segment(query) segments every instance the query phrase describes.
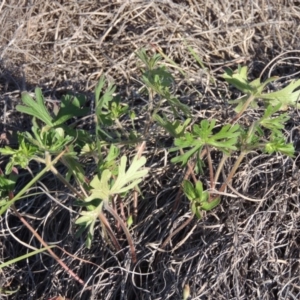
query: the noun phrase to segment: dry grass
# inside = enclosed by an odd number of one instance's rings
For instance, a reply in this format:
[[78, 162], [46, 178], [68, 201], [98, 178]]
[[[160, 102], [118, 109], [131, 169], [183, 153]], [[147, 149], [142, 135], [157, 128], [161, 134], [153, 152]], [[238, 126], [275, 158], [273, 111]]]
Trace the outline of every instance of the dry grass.
[[[78, 214], [72, 205], [74, 197], [64, 193], [64, 188], [50, 178], [45, 178], [37, 189], [41, 194], [21, 202], [17, 207], [21, 213], [35, 212], [33, 218], [28, 220], [48, 243], [54, 242], [74, 256], [55, 250], [68, 266], [86, 282], [86, 287], [82, 287], [65, 273], [50, 256], [42, 254], [4, 269], [0, 283], [7, 289], [20, 289], [8, 299], [47, 299], [60, 295], [73, 299], [181, 299], [184, 285], [189, 284], [193, 299], [300, 299], [299, 262], [300, 249], [299, 230], [300, 225], [299, 198], [299, 133], [300, 117], [297, 111], [290, 111], [292, 118], [286, 129], [287, 137], [294, 141], [297, 152], [294, 159], [252, 153], [245, 160], [233, 184], [235, 190], [249, 198], [264, 199], [254, 203], [241, 197], [224, 197], [221, 206], [200, 221], [194, 221], [173, 237], [165, 249], [161, 249], [161, 245], [169, 235], [190, 216], [188, 203], [184, 198], [176, 212], [172, 210], [182, 172], [173, 166], [164, 166], [164, 151], [154, 143], [148, 145], [146, 155], [152, 166], [151, 177], [144, 183], [145, 199], [140, 201], [137, 225], [131, 230], [138, 252], [138, 265], [131, 265], [127, 243], [123, 243], [126, 258], [121, 260], [108, 248], [97, 228], [92, 250], [84, 248], [83, 240], [74, 238], [74, 220]], [[31, 90], [36, 85], [42, 86], [49, 100], [59, 99], [60, 94], [70, 89], [90, 94], [101, 74], [116, 82], [122, 98], [136, 109], [145, 101], [139, 95], [139, 64], [134, 52], [143, 47], [153, 52], [153, 45], [159, 46], [165, 54], [179, 64], [188, 76], [184, 78], [173, 68], [177, 84], [175, 88], [182, 101], [192, 106], [195, 119], [217, 116], [221, 123], [231, 116], [225, 101], [229, 97], [234, 97], [220, 78], [224, 66], [236, 67], [237, 63], [248, 64], [251, 77], [257, 77], [269, 61], [280, 55], [262, 75], [283, 75], [282, 85], [296, 77], [299, 69], [299, 1], [265, 0], [245, 1], [198, 0], [178, 1], [49, 1], [3, 0], [0, 6], [0, 20], [1, 24], [0, 43], [1, 70], [0, 77], [0, 134], [13, 135], [14, 131], [28, 129], [27, 120], [18, 115], [14, 108], [20, 101], [19, 93], [23, 90]], [[29, 246], [39, 248], [39, 244], [15, 217], [8, 213], [0, 219], [0, 262], [30, 252]], [[209, 69], [207, 73], [196, 63], [186, 47], [185, 42], [193, 48]], [[25, 177], [19, 183], [19, 187], [29, 178]], [[117, 231], [121, 243], [124, 237]], [[210, 83], [210, 78], [215, 78], [215, 84]], [[216, 165], [220, 157], [214, 157]], [[131, 198], [124, 203], [129, 205]]]

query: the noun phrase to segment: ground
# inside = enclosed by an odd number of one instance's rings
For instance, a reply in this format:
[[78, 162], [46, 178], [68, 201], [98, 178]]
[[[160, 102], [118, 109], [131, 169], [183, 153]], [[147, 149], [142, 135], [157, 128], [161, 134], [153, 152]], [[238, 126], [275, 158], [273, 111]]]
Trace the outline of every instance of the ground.
[[[247, 155], [231, 184], [237, 192], [228, 189], [227, 193], [236, 197], [224, 196], [220, 205], [212, 211], [205, 214], [201, 220], [194, 219], [186, 226], [167, 240], [173, 232], [191, 216], [189, 201], [181, 195], [178, 207], [174, 209], [184, 170], [168, 161], [168, 150], [172, 144], [163, 131], [154, 131], [155, 139], [149, 139], [144, 154], [148, 160], [149, 175], [140, 186], [143, 196], [139, 200], [137, 220], [131, 231], [137, 253], [137, 264], [132, 263], [128, 245], [121, 231], [115, 226], [113, 219], [109, 219], [126, 256], [120, 258], [103, 237], [98, 222], [91, 249], [85, 248], [84, 237], [75, 237], [75, 222], [80, 208], [74, 206], [74, 199], [59, 182], [49, 175], [43, 178], [31, 192], [36, 194], [20, 201], [15, 207], [48, 244], [58, 245], [54, 252], [85, 282], [84, 286], [74, 279], [49, 254], [39, 254], [13, 264], [0, 270], [1, 299], [55, 299], [59, 296], [71, 299], [182, 299], [184, 286], [189, 286], [191, 299], [300, 299], [299, 264], [300, 247], [299, 176], [299, 133], [300, 117], [297, 109], [289, 109], [290, 120], [284, 129], [287, 140], [293, 143], [296, 151], [294, 158], [253, 152]], [[0, 5], [1, 30], [0, 37], [0, 123], [1, 145], [17, 146], [16, 131], [31, 130], [30, 118], [16, 111], [16, 105], [21, 103], [21, 91], [33, 92], [36, 86], [41, 87], [49, 109], [69, 90], [86, 94], [90, 115], [79, 124], [85, 128], [93, 127], [93, 91], [102, 73], [111, 82], [115, 83], [122, 101], [136, 111], [142, 131], [147, 112], [147, 98], [141, 92], [141, 64], [135, 53], [143, 47], [152, 55], [159, 49], [185, 71], [185, 77], [165, 59], [165, 63], [174, 77], [174, 93], [193, 110], [193, 123], [214, 117], [222, 124], [234, 116], [228, 101], [241, 95], [226, 84], [222, 77], [225, 67], [236, 69], [238, 64], [249, 66], [249, 78], [277, 76], [282, 77], [270, 89], [276, 89], [299, 77], [299, 34], [300, 2], [278, 0], [230, 1], [212, 0], [162, 1], [78, 1], [4, 0]], [[11, 209], [0, 217], [0, 264], [42, 247]], [[16, 191], [21, 189], [30, 179], [21, 171]], [[197, 63], [189, 50], [189, 45], [201, 59], [205, 68]], [[123, 200], [126, 213], [132, 204], [132, 196]], [[211, 156], [216, 167], [221, 158], [214, 152]], [[7, 158], [0, 156], [2, 170]], [[260, 109], [251, 112], [248, 117], [261, 113]], [[207, 173], [200, 178], [207, 184]], [[230, 169], [230, 160], [223, 171]], [[32, 169], [36, 171], [40, 167], [33, 164]], [[8, 297], [8, 291], [17, 291]]]

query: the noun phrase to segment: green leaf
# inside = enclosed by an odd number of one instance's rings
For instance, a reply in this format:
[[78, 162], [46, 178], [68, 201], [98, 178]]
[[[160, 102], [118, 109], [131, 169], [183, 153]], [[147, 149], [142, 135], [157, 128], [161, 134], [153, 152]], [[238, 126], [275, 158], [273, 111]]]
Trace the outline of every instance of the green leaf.
[[8, 191], [12, 190], [12, 189], [14, 186], [16, 182], [14, 181], [16, 180], [12, 180], [4, 177], [5, 176], [0, 174], [0, 190], [4, 190]]
[[299, 88], [300, 86], [300, 79], [295, 81], [290, 82], [290, 84], [284, 88], [278, 91], [260, 95], [261, 98], [268, 101], [271, 105], [276, 106], [277, 104], [281, 104], [280, 110], [287, 110], [289, 106], [290, 107], [300, 107], [299, 101], [300, 95], [300, 90], [295, 91], [295, 89]]
[[68, 167], [67, 178], [68, 182], [73, 174], [73, 176], [81, 185], [85, 186], [86, 182], [85, 181], [85, 174], [84, 169], [81, 163], [79, 161], [78, 163], [78, 158], [76, 154], [74, 153], [69, 153], [69, 154], [64, 156], [62, 159], [63, 164]]
[[199, 220], [202, 218], [201, 211], [200, 207], [195, 203], [197, 202], [192, 202], [191, 211], [192, 209], [193, 215], [194, 213]]
[[103, 88], [105, 83], [106, 83], [105, 79], [106, 78], [102, 75], [99, 80], [98, 83], [95, 88], [95, 98], [96, 104], [100, 99], [100, 94]]
[[155, 54], [151, 57], [148, 57], [148, 56], [145, 49], [143, 48], [136, 52], [135, 51], [136, 56], [145, 64], [148, 70], [151, 70], [155, 68], [157, 64], [162, 58], [160, 54]]
[[195, 192], [193, 184], [189, 181], [188, 180], [184, 180], [183, 183], [183, 190], [186, 197], [191, 201], [193, 201], [197, 196]]
[[223, 77], [226, 81], [234, 86], [241, 91], [246, 94], [251, 94], [256, 92], [256, 88], [252, 86], [251, 85], [247, 78], [247, 73], [248, 69], [246, 66], [242, 67], [239, 66], [238, 68], [239, 69], [234, 72], [230, 69], [225, 69], [225, 74], [224, 72]]
[[94, 199], [98, 198], [104, 200], [108, 200], [110, 195], [110, 186], [109, 181], [111, 178], [111, 172], [107, 169], [103, 171], [103, 173], [101, 175], [101, 181], [98, 177], [98, 175], [96, 175], [90, 183], [91, 187], [93, 187], [91, 195], [84, 200], [87, 202], [91, 201]]
[[28, 141], [39, 148], [39, 150], [48, 151], [53, 154], [57, 154], [64, 150], [65, 146], [68, 146], [74, 139], [74, 137], [65, 134], [64, 128], [59, 127], [57, 128], [45, 126], [40, 129], [33, 121], [34, 125], [32, 128], [32, 131], [34, 135], [34, 138], [29, 132], [25, 132], [23, 135], [26, 139]]
[[87, 228], [88, 230], [86, 241], [86, 246], [89, 250], [90, 249], [94, 234], [94, 226], [100, 211], [102, 210], [102, 203], [103, 205], [102, 201], [101, 204], [92, 211], [85, 211], [81, 213], [82, 216], [78, 218], [75, 222], [75, 224], [80, 225], [81, 228], [77, 231], [76, 235], [77, 237], [81, 235]]
[[0, 153], [3, 155], [12, 155], [16, 152], [15, 149], [10, 148], [12, 147], [6, 146], [4, 148], [0, 148]]
[[212, 121], [204, 120], [201, 121], [200, 125], [194, 125], [192, 129], [192, 133], [187, 133], [179, 138], [175, 138], [175, 142], [174, 142], [177, 147], [170, 150], [170, 151], [174, 151], [190, 147], [191, 149], [183, 154], [172, 159], [171, 161], [175, 163], [177, 162], [181, 162], [184, 164], [196, 153], [201, 150], [204, 145], [212, 146], [228, 155], [232, 151], [237, 150], [238, 139], [241, 133], [239, 124], [231, 125], [229, 124], [222, 126], [218, 133], [213, 132], [215, 128], [216, 120], [210, 120]]
[[111, 113], [112, 119], [115, 120], [120, 118], [129, 111], [129, 106], [126, 104], [122, 104], [120, 100], [120, 96], [118, 95], [113, 98], [113, 101], [110, 102], [109, 109]]
[[[199, 144], [183, 154], [184, 155], [180, 155], [173, 158], [171, 160], [172, 163], [182, 163], [182, 165], [186, 165], [189, 160], [193, 155], [202, 151], [203, 146], [200, 142]], [[172, 148], [171, 150], [173, 150]]]
[[279, 102], [276, 106], [268, 105], [266, 109], [265, 110], [263, 117], [259, 120], [259, 123], [264, 127], [268, 129], [269, 129], [275, 133], [280, 134], [281, 130], [285, 128], [285, 124], [290, 118], [287, 113], [284, 113], [276, 117], [272, 117], [272, 115], [278, 111], [281, 107], [282, 106]]
[[195, 187], [196, 197], [194, 198], [199, 198], [201, 202], [206, 200], [206, 198], [203, 199], [203, 185], [201, 181], [197, 181], [195, 185]]
[[52, 119], [45, 105], [44, 100], [41, 89], [39, 88], [35, 88], [36, 101], [33, 100], [30, 95], [26, 92], [22, 92], [22, 99], [23, 103], [27, 106], [17, 105], [16, 107], [17, 111], [30, 115], [42, 121], [47, 125], [49, 126], [53, 126]]
[[148, 173], [148, 169], [139, 169], [147, 162], [145, 157], [138, 158], [135, 156], [130, 166], [126, 172], [126, 168], [127, 156], [122, 156], [118, 170], [118, 175], [116, 180], [112, 183], [112, 172], [106, 169], [101, 173], [101, 179], [96, 175], [93, 179], [90, 184], [92, 188], [92, 194], [84, 201], [90, 201], [97, 198], [107, 201], [109, 200], [109, 196], [123, 193], [131, 189], [141, 182], [144, 176]]
[[94, 220], [95, 218], [92, 216], [88, 214], [89, 215], [84, 215], [78, 218], [75, 222], [75, 224], [80, 225], [82, 224], [87, 225], [91, 224]]
[[95, 97], [96, 111], [96, 115], [99, 117], [106, 114], [108, 112], [104, 112], [103, 109], [108, 109], [109, 105], [109, 102], [113, 100], [113, 92], [114, 94], [116, 88], [114, 85], [110, 84], [109, 85], [106, 89], [103, 95], [100, 97], [103, 87], [106, 82], [103, 75], [101, 77], [98, 84], [95, 89]]
[[[7, 200], [5, 199], [1, 199], [0, 202], [0, 207], [1, 207], [7, 204]], [[8, 200], [8, 197], [7, 198]]]
[[290, 157], [294, 157], [295, 150], [293, 144], [291, 143], [286, 143], [285, 139], [283, 135], [284, 134], [272, 134], [269, 142], [265, 144], [265, 152], [268, 152], [266, 153], [271, 154], [275, 152], [279, 152]]
[[127, 227], [130, 228], [131, 227], [133, 223], [133, 218], [131, 214], [127, 219], [127, 220], [126, 224], [127, 222]]
[[112, 187], [110, 192], [113, 194], [117, 194], [125, 192], [131, 189], [135, 186], [142, 181], [143, 177], [148, 173], [148, 169], [138, 170], [143, 166], [144, 166], [146, 162], [146, 158], [143, 156], [139, 159], [136, 155], [126, 173], [126, 168], [127, 156], [122, 156], [118, 172], [118, 176], [113, 186]]
[[27, 142], [25, 142], [25, 138], [20, 133], [18, 136], [19, 147], [18, 149], [14, 149], [7, 147], [3, 149], [0, 148], [0, 152], [4, 155], [11, 155], [10, 160], [6, 166], [5, 173], [7, 174], [11, 174], [13, 166], [21, 166], [22, 168], [26, 168], [30, 162], [38, 152], [38, 150], [36, 146], [30, 144]]
[[220, 197], [217, 197], [217, 198], [210, 202], [206, 201], [202, 203], [201, 204], [201, 209], [206, 210], [204, 211], [209, 211], [213, 209], [217, 206], [219, 205], [220, 201]]
[[167, 117], [164, 114], [162, 119], [158, 114], [154, 114], [152, 119], [159, 123], [159, 125], [163, 127], [166, 131], [170, 133], [172, 137], [178, 138], [184, 134], [186, 127], [190, 124], [191, 120], [190, 118], [186, 119], [183, 124], [180, 121], [176, 120], [172, 122], [168, 121]]
[[91, 248], [92, 240], [93, 240], [94, 232], [95, 220], [89, 227], [89, 228], [86, 241], [86, 246], [89, 250]]
[[54, 126], [58, 126], [65, 123], [68, 120], [74, 117], [86, 116], [89, 113], [90, 109], [88, 108], [82, 108], [82, 107], [85, 102], [85, 97], [82, 95], [75, 96], [71, 94], [67, 94], [62, 97], [61, 102], [61, 106], [57, 115], [54, 119], [53, 124]]
[[174, 79], [170, 72], [166, 70], [165, 66], [161, 66], [154, 69], [148, 70], [143, 74], [142, 79], [144, 83], [148, 86], [153, 88], [158, 94], [161, 94], [163, 88], [170, 87]]

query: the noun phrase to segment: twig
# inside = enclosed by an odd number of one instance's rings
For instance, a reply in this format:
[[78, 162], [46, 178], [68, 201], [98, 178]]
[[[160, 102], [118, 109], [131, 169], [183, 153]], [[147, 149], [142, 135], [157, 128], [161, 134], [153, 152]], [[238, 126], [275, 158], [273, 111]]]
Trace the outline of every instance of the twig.
[[65, 269], [67, 273], [69, 273], [71, 277], [72, 277], [82, 285], [84, 286], [85, 284], [85, 282], [76, 275], [60, 258], [51, 250], [47, 244], [41, 237], [34, 229], [24, 218], [17, 210], [15, 207], [14, 203], [12, 206], [11, 206], [14, 212], [18, 217], [21, 221], [31, 232], [46, 249], [47, 247], [47, 250], [54, 259]]
[[[169, 235], [166, 239], [162, 244], [160, 248], [161, 248], [162, 251], [165, 248], [172, 238], [172, 237], [178, 233], [184, 228], [193, 220], [194, 216], [194, 214], [193, 214], [183, 223], [174, 231], [170, 234]], [[158, 262], [159, 256], [159, 253], [155, 260], [155, 264], [159, 263]]]

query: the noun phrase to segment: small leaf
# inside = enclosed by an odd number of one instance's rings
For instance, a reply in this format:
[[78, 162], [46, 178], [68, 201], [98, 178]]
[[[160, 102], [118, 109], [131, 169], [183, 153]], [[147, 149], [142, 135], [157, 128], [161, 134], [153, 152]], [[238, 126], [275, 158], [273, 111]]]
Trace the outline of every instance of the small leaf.
[[264, 113], [264, 115], [259, 121], [260, 125], [264, 127], [269, 129], [274, 132], [272, 133], [280, 134], [281, 130], [285, 128], [285, 124], [290, 118], [287, 113], [284, 113], [276, 117], [272, 117], [272, 115], [278, 111], [281, 107], [282, 106], [279, 102], [276, 106], [268, 105]]
[[1, 207], [7, 204], [7, 200], [3, 199], [1, 199], [0, 202], [0, 207]]
[[196, 203], [197, 202], [192, 202], [191, 211], [192, 209], [192, 211], [199, 220], [202, 218], [202, 215], [201, 215], [199, 207]]
[[158, 122], [160, 126], [161, 126], [167, 131], [174, 137], [177, 138], [181, 137], [184, 133], [186, 128], [189, 124], [191, 121], [191, 119], [189, 118], [185, 120], [183, 124], [177, 120], [172, 122], [168, 121], [166, 116], [164, 114], [164, 118], [161, 118], [158, 114], [154, 114], [156, 115], [153, 115], [153, 119], [157, 122]]
[[109, 198], [110, 192], [110, 188], [109, 181], [111, 178], [111, 172], [107, 169], [103, 171], [103, 173], [101, 175], [101, 181], [98, 177], [98, 175], [95, 175], [95, 176], [91, 182], [90, 185], [93, 187], [91, 195], [84, 200], [87, 202], [89, 202], [97, 198], [104, 200], [108, 200]]
[[194, 198], [200, 198], [202, 201], [203, 189], [203, 185], [201, 181], [197, 181], [195, 187], [196, 197]]
[[189, 160], [194, 154], [199, 153], [200, 153], [203, 147], [204, 146], [200, 143], [199, 142], [198, 146], [193, 147], [193, 148], [186, 152], [182, 155], [177, 156], [171, 159], [171, 162], [174, 163], [179, 163], [181, 162], [183, 166], [185, 166]]
[[121, 161], [118, 172], [118, 176], [117, 179], [112, 187], [110, 192], [113, 194], [117, 194], [125, 192], [129, 190], [135, 186], [142, 181], [143, 177], [148, 173], [147, 169], [142, 170], [138, 170], [146, 163], [146, 158], [143, 156], [139, 158], [135, 156], [127, 172], [125, 172], [127, 159], [125, 155], [121, 159]]
[[2, 175], [0, 175], [0, 189], [8, 191], [13, 189], [14, 185], [15, 185], [15, 181], [13, 180], [8, 179], [6, 178]]
[[68, 120], [74, 117], [86, 116], [89, 112], [90, 108], [82, 108], [82, 106], [85, 101], [84, 95], [80, 95], [76, 96], [69, 94], [67, 94], [62, 97], [61, 102], [61, 106], [59, 111], [53, 122], [55, 127], [65, 123]]
[[98, 83], [95, 88], [95, 100], [97, 103], [100, 99], [100, 94], [102, 90], [104, 85], [106, 82], [104, 77], [103, 74], [100, 78]]
[[223, 77], [226, 81], [234, 86], [241, 91], [246, 94], [250, 94], [254, 93], [256, 89], [250, 85], [249, 81], [247, 79], [247, 72], [248, 68], [246, 66], [242, 67], [239, 66], [238, 68], [239, 69], [234, 72], [230, 69], [226, 69], [224, 75], [223, 73]]
[[280, 103], [281, 105], [281, 110], [287, 110], [289, 106], [290, 107], [300, 107], [300, 104], [298, 103], [300, 99], [300, 90], [294, 91], [296, 89], [300, 86], [300, 78], [299, 80], [293, 81], [287, 86], [284, 88], [278, 91], [260, 95], [261, 98], [268, 101], [270, 104], [275, 106]]
[[285, 140], [284, 136], [281, 134], [273, 134], [272, 136], [271, 134], [270, 140], [269, 142], [265, 144], [265, 152], [268, 152], [266, 153], [271, 154], [275, 152], [279, 152], [290, 157], [294, 157], [295, 150], [293, 144], [291, 143], [286, 143]]
[[23, 103], [27, 106], [17, 105], [16, 107], [17, 111], [30, 115], [42, 121], [47, 125], [49, 126], [53, 126], [52, 119], [44, 103], [42, 92], [40, 88], [35, 88], [36, 100], [38, 101], [34, 101], [30, 95], [26, 92], [22, 92], [22, 99]]
[[196, 197], [197, 199], [197, 196], [195, 192], [194, 187], [190, 181], [186, 180], [184, 180], [182, 186], [183, 186], [183, 190], [186, 197], [191, 201], [193, 201]]
[[131, 227], [133, 223], [133, 218], [131, 214], [127, 219], [127, 227], [130, 228]]
[[210, 202], [206, 201], [206, 202], [201, 203], [201, 209], [206, 210], [204, 211], [209, 211], [215, 208], [215, 207], [219, 205], [220, 201], [220, 197], [219, 197], [214, 200]]
[[3, 155], [13, 155], [15, 152], [16, 151], [8, 146], [3, 147], [5, 148], [0, 148], [0, 153]]
[[85, 215], [83, 216], [78, 218], [75, 222], [75, 224], [79, 225], [83, 224], [87, 224], [87, 225], [91, 223], [94, 219], [94, 218], [89, 215]]
[[123, 193], [131, 189], [141, 182], [144, 176], [148, 173], [148, 169], [139, 170], [146, 162], [146, 158], [142, 156], [141, 159], [135, 156], [130, 166], [126, 172], [126, 168], [127, 156], [122, 156], [120, 164], [118, 170], [118, 175], [112, 186], [110, 186], [112, 179], [112, 174], [110, 170], [106, 169], [101, 173], [101, 179], [99, 179], [97, 175], [94, 177], [90, 184], [92, 188], [93, 187], [91, 195], [84, 200], [88, 202], [96, 198], [99, 198], [108, 202], [109, 196]]

